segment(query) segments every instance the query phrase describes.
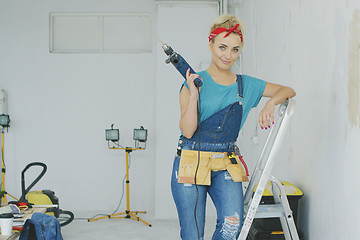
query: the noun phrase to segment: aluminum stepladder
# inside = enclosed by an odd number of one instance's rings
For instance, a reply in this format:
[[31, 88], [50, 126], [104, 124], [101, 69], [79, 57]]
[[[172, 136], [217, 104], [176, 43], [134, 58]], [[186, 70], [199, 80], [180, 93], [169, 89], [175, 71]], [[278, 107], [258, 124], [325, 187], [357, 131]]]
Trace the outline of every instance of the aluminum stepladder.
[[[245, 194], [244, 201], [244, 211], [246, 215], [240, 234], [239, 240], [246, 240], [254, 218], [274, 218], [279, 217], [286, 240], [299, 240], [299, 238], [290, 206], [284, 189], [282, 185], [275, 177], [271, 176], [271, 172], [275, 161], [276, 156], [281, 146], [281, 143], [294, 110], [294, 101], [290, 99], [281, 104], [278, 109], [275, 122], [268, 136], [252, 176]], [[275, 204], [259, 205], [266, 186], [269, 179], [272, 183], [272, 188]]]

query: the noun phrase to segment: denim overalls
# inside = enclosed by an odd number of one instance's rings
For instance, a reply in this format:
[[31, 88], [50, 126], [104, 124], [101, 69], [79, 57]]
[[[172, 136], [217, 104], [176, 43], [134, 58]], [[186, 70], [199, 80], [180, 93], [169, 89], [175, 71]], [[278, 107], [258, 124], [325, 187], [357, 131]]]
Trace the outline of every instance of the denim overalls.
[[[198, 197], [196, 211], [196, 217], [201, 240], [204, 236], [206, 201], [207, 194], [208, 192], [217, 210], [217, 222], [215, 231], [212, 238], [213, 240], [232, 239], [237, 239], [242, 224], [243, 212], [243, 195], [241, 182], [234, 182], [228, 172], [224, 171], [211, 171], [211, 186], [198, 185]], [[240, 129], [242, 117], [243, 84], [241, 75], [237, 75], [238, 90], [238, 95], [239, 101], [232, 104], [217, 112], [205, 120], [201, 122], [200, 131], [197, 129], [190, 140], [182, 136], [179, 141], [178, 148], [179, 153], [182, 149], [191, 150], [199, 150], [199, 132], [200, 134], [200, 151], [219, 152], [234, 152], [235, 148], [235, 143]], [[197, 240], [198, 238], [194, 215], [197, 192], [195, 185], [190, 184], [178, 183], [177, 177], [180, 159], [180, 153], [174, 159], [173, 170], [171, 184], [173, 197], [177, 208], [181, 229], [180, 233], [182, 240]]]

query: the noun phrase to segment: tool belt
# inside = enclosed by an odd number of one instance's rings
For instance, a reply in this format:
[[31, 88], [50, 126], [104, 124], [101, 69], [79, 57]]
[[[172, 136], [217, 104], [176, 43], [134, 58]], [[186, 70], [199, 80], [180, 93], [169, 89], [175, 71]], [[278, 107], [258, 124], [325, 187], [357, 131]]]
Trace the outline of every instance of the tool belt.
[[[182, 149], [181, 152], [180, 162], [178, 174], [178, 183], [186, 183], [195, 184], [195, 173], [197, 168], [196, 179], [196, 185], [211, 185], [211, 171], [227, 170], [231, 177], [234, 182], [244, 182], [249, 181], [248, 178], [249, 174], [248, 173], [247, 167], [241, 156], [237, 156], [233, 153], [229, 152], [208, 152], [200, 151], [200, 161], [198, 162], [198, 150], [186, 150]], [[246, 174], [244, 170], [243, 165], [245, 166]]]

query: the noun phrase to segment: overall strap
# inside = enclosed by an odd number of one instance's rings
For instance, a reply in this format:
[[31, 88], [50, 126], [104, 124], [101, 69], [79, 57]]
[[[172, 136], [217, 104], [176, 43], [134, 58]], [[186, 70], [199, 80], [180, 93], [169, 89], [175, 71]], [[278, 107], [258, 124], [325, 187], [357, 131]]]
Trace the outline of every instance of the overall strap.
[[242, 75], [237, 75], [238, 91], [238, 97], [241, 99], [238, 101], [242, 103], [243, 97], [243, 82]]

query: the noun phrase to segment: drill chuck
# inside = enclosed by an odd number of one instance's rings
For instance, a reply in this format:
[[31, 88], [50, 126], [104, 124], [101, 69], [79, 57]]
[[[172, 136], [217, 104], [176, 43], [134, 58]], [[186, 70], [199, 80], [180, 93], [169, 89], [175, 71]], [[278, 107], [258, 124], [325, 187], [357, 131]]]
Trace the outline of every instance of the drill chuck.
[[162, 47], [164, 51], [166, 54], [167, 55], [169, 56], [174, 52], [172, 48], [166, 44], [162, 44]]
[[[187, 69], [190, 69], [190, 73], [195, 73], [195, 72], [182, 56], [174, 51], [171, 47], [164, 43], [162, 43], [162, 47], [165, 53], [169, 56], [167, 60], [164, 62], [169, 63], [171, 62], [184, 78], [186, 79], [186, 75]], [[197, 77], [194, 81], [194, 83], [197, 87], [201, 87], [202, 85], [202, 81], [198, 78]]]

